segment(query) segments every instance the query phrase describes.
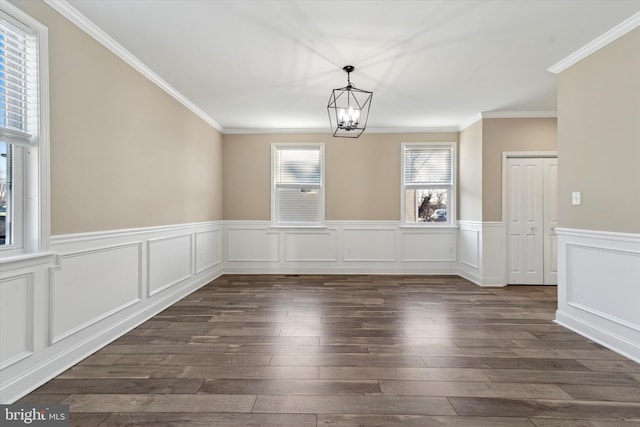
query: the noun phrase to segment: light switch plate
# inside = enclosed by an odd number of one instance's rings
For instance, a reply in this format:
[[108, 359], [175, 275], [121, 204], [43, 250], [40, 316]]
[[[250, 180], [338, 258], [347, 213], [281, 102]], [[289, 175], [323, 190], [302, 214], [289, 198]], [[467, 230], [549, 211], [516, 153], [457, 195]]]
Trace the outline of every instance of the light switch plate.
[[581, 192], [572, 192], [572, 205], [581, 205]]

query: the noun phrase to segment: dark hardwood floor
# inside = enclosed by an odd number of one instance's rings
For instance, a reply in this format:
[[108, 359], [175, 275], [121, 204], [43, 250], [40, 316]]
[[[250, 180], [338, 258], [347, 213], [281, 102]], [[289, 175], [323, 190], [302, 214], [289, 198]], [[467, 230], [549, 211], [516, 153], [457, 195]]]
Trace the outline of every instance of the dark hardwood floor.
[[481, 288], [459, 277], [407, 276], [345, 276], [227, 275], [215, 280], [23, 398], [21, 402], [70, 404], [71, 424], [81, 426], [149, 425], [314, 427], [337, 426], [468, 426], [609, 427], [640, 424], [640, 365], [553, 323], [556, 300], [556, 287]]

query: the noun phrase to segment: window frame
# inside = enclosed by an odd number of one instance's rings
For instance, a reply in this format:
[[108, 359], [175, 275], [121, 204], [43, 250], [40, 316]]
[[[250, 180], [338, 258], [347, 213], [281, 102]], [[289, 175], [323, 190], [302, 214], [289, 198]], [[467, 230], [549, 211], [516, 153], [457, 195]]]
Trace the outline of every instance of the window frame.
[[36, 123], [30, 131], [33, 139], [28, 143], [22, 144], [8, 141], [4, 141], [13, 145], [15, 154], [13, 182], [14, 210], [10, 225], [15, 239], [10, 245], [0, 245], [0, 257], [4, 262], [48, 251], [50, 238], [50, 192], [49, 155], [49, 85], [48, 28], [17, 7], [5, 0], [0, 0], [0, 11], [7, 15], [9, 19], [20, 24], [35, 38], [37, 69], [37, 95], [32, 114], [36, 119]]
[[[456, 223], [457, 213], [456, 207], [457, 197], [457, 157], [456, 142], [406, 142], [401, 144], [401, 163], [400, 192], [401, 214], [401, 227], [412, 228], [438, 228], [457, 227]], [[425, 148], [430, 149], [444, 148], [451, 149], [451, 170], [452, 182], [450, 186], [444, 185], [408, 186], [405, 183], [405, 152], [408, 147], [415, 148]], [[407, 209], [406, 190], [411, 188], [423, 188], [444, 189], [448, 189], [447, 200], [447, 222], [407, 222]]]
[[[271, 227], [276, 228], [325, 228], [325, 145], [322, 143], [271, 143], [271, 166], [270, 164], [271, 174], [270, 184], [271, 190]], [[320, 153], [320, 172], [321, 176], [319, 188], [319, 208], [318, 217], [319, 219], [317, 223], [299, 222], [279, 222], [279, 208], [277, 186], [275, 179], [275, 165], [276, 151], [282, 148], [287, 149], [293, 149], [297, 148], [304, 149], [318, 149]]]

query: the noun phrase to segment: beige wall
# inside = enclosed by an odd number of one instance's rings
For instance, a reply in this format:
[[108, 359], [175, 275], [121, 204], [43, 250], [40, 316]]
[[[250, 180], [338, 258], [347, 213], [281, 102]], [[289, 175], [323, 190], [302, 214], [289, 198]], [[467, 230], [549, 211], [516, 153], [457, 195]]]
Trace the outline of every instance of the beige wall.
[[18, 6], [49, 28], [51, 185], [52, 235], [183, 223], [222, 219], [222, 142], [220, 134], [85, 33], [42, 2], [11, 0]]
[[457, 142], [458, 133], [397, 134], [364, 134], [358, 139], [333, 138], [327, 134], [270, 134], [248, 135], [224, 135], [224, 220], [270, 220], [270, 143], [285, 142], [312, 142], [325, 144], [325, 170], [326, 220], [400, 220], [400, 196], [401, 142]]
[[[640, 233], [640, 132], [640, 29], [636, 29], [577, 63], [560, 74], [558, 103], [559, 109], [559, 223], [561, 227], [595, 230]], [[571, 206], [571, 194], [574, 190], [582, 193], [582, 206]]]
[[482, 145], [483, 121], [480, 120], [460, 132], [459, 151], [458, 186], [458, 216], [460, 220], [475, 221], [482, 221]]
[[[502, 208], [501, 204], [502, 192], [502, 153], [506, 151], [557, 151], [557, 120], [553, 118], [540, 118], [522, 119], [509, 118], [505, 119], [483, 119], [482, 156], [482, 221], [502, 221]], [[559, 167], [565, 167], [560, 163]]]

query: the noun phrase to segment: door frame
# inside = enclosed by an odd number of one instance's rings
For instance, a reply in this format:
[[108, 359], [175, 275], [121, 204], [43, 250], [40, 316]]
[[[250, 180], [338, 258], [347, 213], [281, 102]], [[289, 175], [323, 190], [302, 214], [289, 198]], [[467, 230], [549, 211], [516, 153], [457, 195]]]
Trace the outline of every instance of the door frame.
[[504, 151], [502, 154], [501, 172], [502, 176], [501, 212], [502, 234], [502, 248], [501, 252], [502, 268], [502, 273], [505, 286], [508, 285], [508, 249], [507, 214], [508, 213], [507, 204], [507, 163], [509, 158], [558, 158], [558, 151]]

